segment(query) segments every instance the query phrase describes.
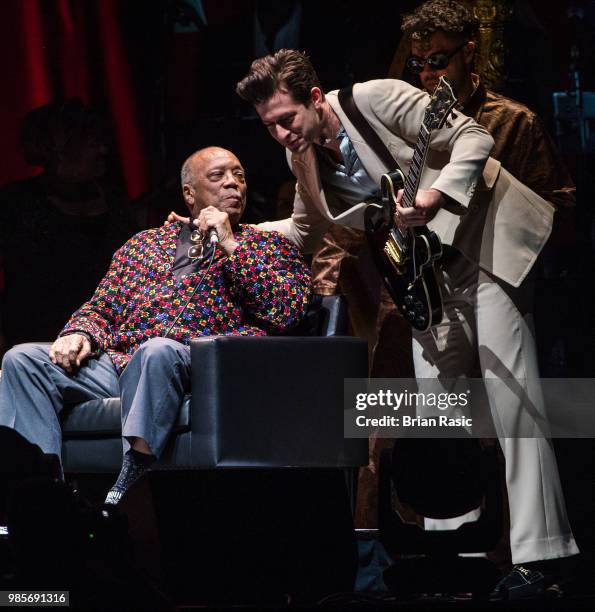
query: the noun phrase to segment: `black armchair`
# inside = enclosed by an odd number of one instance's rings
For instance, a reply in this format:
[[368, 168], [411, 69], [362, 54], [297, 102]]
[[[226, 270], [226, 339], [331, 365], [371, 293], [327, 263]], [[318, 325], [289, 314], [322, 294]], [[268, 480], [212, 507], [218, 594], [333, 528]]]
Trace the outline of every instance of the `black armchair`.
[[[307, 467], [353, 467], [368, 464], [367, 440], [350, 440], [343, 437], [343, 378], [367, 376], [367, 344], [362, 340], [345, 336], [346, 320], [344, 298], [333, 296], [320, 299], [298, 331], [315, 335], [271, 337], [204, 337], [191, 343], [192, 375], [192, 394], [186, 397], [169, 441], [155, 468]], [[121, 467], [120, 408], [119, 397], [81, 403], [64, 411], [62, 456], [64, 471], [68, 473], [116, 473]]]

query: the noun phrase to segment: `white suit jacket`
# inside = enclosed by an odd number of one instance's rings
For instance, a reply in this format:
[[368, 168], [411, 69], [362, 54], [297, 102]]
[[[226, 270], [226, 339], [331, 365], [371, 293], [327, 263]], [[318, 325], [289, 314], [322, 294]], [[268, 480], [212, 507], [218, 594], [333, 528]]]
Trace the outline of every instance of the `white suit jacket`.
[[[458, 203], [441, 209], [429, 225], [445, 243], [453, 246], [482, 268], [518, 288], [528, 273], [551, 231], [554, 207], [517, 180], [495, 160], [488, 157], [494, 142], [485, 129], [458, 111], [450, 126], [432, 132], [430, 148], [420, 183], [422, 189], [436, 188]], [[260, 224], [259, 229], [281, 231], [304, 252], [312, 252], [332, 223], [363, 230], [364, 203], [351, 206], [338, 200], [335, 194], [321, 185], [317, 158], [313, 147], [309, 147], [305, 152], [293, 154], [287, 151], [288, 161], [297, 181], [292, 218]], [[426, 106], [430, 99], [427, 94], [400, 80], [384, 79], [354, 85], [353, 94], [357, 107], [386, 145], [404, 173], [408, 170]], [[327, 100], [339, 118], [369, 176], [380, 185], [381, 175], [388, 170], [367, 144], [346, 116], [338, 102], [337, 90], [326, 94]]]

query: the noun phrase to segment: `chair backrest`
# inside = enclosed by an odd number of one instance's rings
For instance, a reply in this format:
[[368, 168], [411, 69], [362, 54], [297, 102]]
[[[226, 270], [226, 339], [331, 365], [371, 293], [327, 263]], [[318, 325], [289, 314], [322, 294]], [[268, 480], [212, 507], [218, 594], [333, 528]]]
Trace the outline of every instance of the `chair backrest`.
[[323, 296], [319, 295], [314, 295], [303, 320], [295, 327], [280, 335], [289, 336], [343, 336], [347, 335], [348, 320], [347, 317], [347, 305], [346, 298], [342, 295]]
[[348, 335], [347, 301], [344, 295], [334, 295], [332, 296], [326, 296], [322, 297], [321, 305], [320, 324], [318, 335], [325, 336], [341, 336]]

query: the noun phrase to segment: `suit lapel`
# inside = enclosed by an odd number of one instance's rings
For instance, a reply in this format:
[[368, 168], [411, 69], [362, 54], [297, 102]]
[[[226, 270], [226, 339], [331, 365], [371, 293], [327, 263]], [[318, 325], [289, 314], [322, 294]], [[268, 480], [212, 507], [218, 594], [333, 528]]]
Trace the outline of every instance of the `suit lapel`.
[[317, 207], [327, 218], [332, 219], [334, 218], [330, 211], [321, 183], [319, 165], [314, 146], [313, 144], [302, 153], [298, 154], [292, 156], [292, 162], [298, 175], [298, 179], [304, 186], [314, 200]]
[[372, 149], [365, 142], [360, 134], [344, 112], [339, 102], [337, 92], [333, 91], [325, 95], [330, 105], [339, 118], [361, 162], [369, 176], [376, 184], [380, 185], [381, 177], [387, 170], [380, 159], [376, 156]]

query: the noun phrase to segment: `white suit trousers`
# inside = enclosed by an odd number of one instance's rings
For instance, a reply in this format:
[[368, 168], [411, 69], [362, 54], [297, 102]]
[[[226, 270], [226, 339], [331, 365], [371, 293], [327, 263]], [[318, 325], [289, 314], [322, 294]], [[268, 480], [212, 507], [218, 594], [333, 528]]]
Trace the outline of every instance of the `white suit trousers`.
[[[444, 306], [444, 316], [441, 323], [425, 332], [413, 332], [413, 354], [416, 378], [452, 379], [477, 376], [485, 379], [508, 379], [509, 384], [486, 385], [486, 392], [492, 417], [498, 432], [499, 424], [512, 436], [518, 425], [524, 433], [532, 410], [544, 415], [544, 404], [539, 378], [536, 348], [530, 312], [533, 285], [528, 280], [518, 289], [497, 280], [466, 259], [457, 251], [452, 249], [438, 271]], [[513, 564], [569, 556], [579, 552], [568, 519], [555, 456], [551, 441], [547, 437], [499, 437], [506, 464], [506, 481], [510, 511], [510, 541]], [[445, 520], [426, 519], [426, 529], [453, 529], [477, 515], [477, 510], [464, 516]]]

